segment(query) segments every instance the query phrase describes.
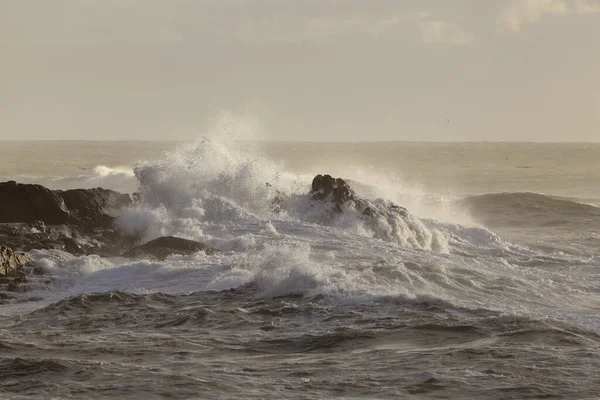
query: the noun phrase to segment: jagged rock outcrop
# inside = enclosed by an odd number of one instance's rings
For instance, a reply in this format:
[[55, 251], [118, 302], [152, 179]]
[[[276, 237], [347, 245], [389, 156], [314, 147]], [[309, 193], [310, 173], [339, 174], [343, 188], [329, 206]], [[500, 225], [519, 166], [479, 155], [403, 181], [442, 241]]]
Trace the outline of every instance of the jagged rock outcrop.
[[344, 179], [333, 177], [329, 175], [317, 175], [313, 180], [309, 194], [315, 203], [323, 203], [327, 205], [322, 213], [311, 213], [313, 219], [316, 214], [322, 216], [318, 223], [334, 223], [347, 213], [352, 214], [375, 237], [383, 240], [396, 242], [401, 245], [409, 247], [444, 252], [447, 247], [447, 240], [436, 230], [429, 229], [420, 219], [409, 213], [407, 209], [384, 199], [373, 199], [361, 198]]
[[[333, 210], [338, 213], [344, 213], [344, 208], [351, 207], [359, 211], [365, 216], [374, 216], [377, 211], [364, 199], [360, 198], [346, 181], [341, 178], [334, 178], [329, 175], [316, 175], [312, 182], [310, 194], [314, 200], [330, 202], [334, 205]], [[408, 216], [408, 211], [403, 207], [390, 203], [390, 208], [404, 216]]]
[[18, 253], [12, 249], [24, 252], [35, 250], [60, 250], [75, 255], [99, 255], [103, 257], [148, 257], [163, 260], [171, 254], [191, 254], [201, 251], [211, 254], [217, 250], [198, 242], [175, 237], [162, 237], [139, 246], [134, 246], [139, 240], [139, 236], [118, 229], [114, 222], [114, 218], [107, 212], [130, 206], [141, 198], [139, 194], [132, 196], [101, 188], [52, 191], [40, 185], [19, 184], [12, 181], [0, 183], [0, 302], [14, 300], [13, 295], [9, 292], [24, 292], [32, 290], [49, 280], [42, 266], [34, 264], [28, 254]]
[[20, 184], [13, 181], [0, 183], [0, 223], [32, 223], [36, 221], [42, 221], [47, 224], [51, 224], [56, 225], [70, 223], [70, 214], [61, 196], [40, 185], [26, 184]]
[[12, 249], [4, 245], [0, 245], [0, 277], [14, 277], [18, 276], [20, 269], [32, 260], [30, 258], [27, 254], [15, 253]]
[[87, 189], [76, 189], [63, 191], [59, 190], [53, 191], [40, 185], [32, 184], [20, 184], [13, 181], [0, 183], [0, 223], [42, 223], [46, 225], [67, 225], [76, 226], [85, 230], [97, 228], [106, 228], [112, 226], [113, 218], [106, 213], [107, 209], [128, 207], [134, 202], [131, 196], [103, 188]]
[[203, 251], [208, 254], [213, 254], [216, 250], [200, 242], [195, 241], [171, 236], [167, 237], [161, 237], [131, 249], [122, 255], [126, 257], [133, 258], [145, 257], [150, 256], [159, 260], [163, 260], [173, 254], [188, 255]]
[[357, 199], [355, 193], [349, 185], [342, 178], [334, 178], [329, 175], [316, 175], [312, 182], [310, 194], [314, 200], [329, 201], [333, 203], [335, 212], [343, 213], [343, 205], [349, 202], [356, 203]]
[[138, 239], [129, 234], [118, 231], [113, 225], [114, 219], [106, 211], [130, 206], [134, 201], [131, 196], [103, 188], [89, 189], [59, 190], [53, 191], [39, 185], [23, 184], [10, 181], [0, 184], [0, 243], [22, 251], [38, 249], [65, 251], [75, 255], [96, 254], [104, 256], [116, 256], [131, 248]]
[[112, 225], [114, 218], [105, 213], [110, 209], [118, 209], [131, 206], [132, 202], [132, 198], [127, 194], [122, 194], [118, 192], [102, 188], [95, 188], [93, 189], [77, 189], [62, 191], [54, 191], [63, 199], [66, 206], [72, 216], [71, 220], [86, 230], [98, 228], [107, 228]]

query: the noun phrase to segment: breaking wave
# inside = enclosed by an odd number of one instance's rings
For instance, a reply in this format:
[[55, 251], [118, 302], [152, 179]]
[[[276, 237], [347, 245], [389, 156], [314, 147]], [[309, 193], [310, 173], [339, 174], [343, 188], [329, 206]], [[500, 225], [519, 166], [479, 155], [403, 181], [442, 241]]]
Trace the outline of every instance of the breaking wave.
[[524, 226], [531, 227], [553, 227], [577, 224], [598, 224], [600, 220], [600, 208], [592, 205], [583, 204], [570, 199], [534, 193], [527, 192], [523, 193], [494, 193], [468, 197], [457, 202], [461, 206], [465, 207], [476, 219], [487, 226], [494, 227], [507, 226], [520, 227]]

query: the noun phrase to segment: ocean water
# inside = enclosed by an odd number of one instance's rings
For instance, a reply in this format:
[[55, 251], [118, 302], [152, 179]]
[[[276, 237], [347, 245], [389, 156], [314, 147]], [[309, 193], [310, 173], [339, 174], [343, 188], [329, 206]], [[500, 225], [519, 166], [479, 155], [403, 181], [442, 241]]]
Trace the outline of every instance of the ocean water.
[[[0, 306], [0, 397], [8, 399], [229, 399], [402, 398], [411, 399], [466, 398], [470, 399], [597, 398], [600, 384], [600, 144], [283, 143], [279, 142], [242, 142], [218, 133], [190, 142], [0, 142], [0, 179], [40, 183], [55, 189], [103, 187], [126, 192], [141, 191], [144, 200], [134, 208], [120, 211], [117, 221], [122, 229], [138, 232], [145, 241], [168, 234], [202, 241], [221, 250], [216, 255], [172, 256], [163, 262], [117, 258], [79, 257], [56, 251], [31, 251], [31, 257], [51, 272], [51, 277]], [[307, 195], [313, 176], [321, 172], [347, 179], [359, 194], [384, 211], [391, 201], [410, 210], [410, 223], [389, 216], [367, 226], [351, 211], [332, 221], [325, 206], [313, 203]], [[284, 211], [277, 214], [271, 211], [275, 187], [284, 196]]]

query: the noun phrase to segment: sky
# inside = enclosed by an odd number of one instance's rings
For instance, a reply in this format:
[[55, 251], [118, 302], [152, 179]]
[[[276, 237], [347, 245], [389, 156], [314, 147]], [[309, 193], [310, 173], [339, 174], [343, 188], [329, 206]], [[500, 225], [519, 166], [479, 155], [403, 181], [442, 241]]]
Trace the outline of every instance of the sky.
[[600, 141], [600, 0], [145, 0], [0, 0], [0, 139], [124, 139], [167, 140], [196, 138], [223, 114], [236, 121], [252, 121], [251, 138], [267, 140], [391, 141]]

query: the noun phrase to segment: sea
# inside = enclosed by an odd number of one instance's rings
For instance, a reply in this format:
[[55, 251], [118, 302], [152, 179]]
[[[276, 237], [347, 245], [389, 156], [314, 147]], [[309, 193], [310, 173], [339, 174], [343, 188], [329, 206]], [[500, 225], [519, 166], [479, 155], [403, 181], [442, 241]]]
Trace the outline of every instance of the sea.
[[[600, 399], [600, 143], [433, 143], [377, 142], [358, 143], [250, 141], [216, 133], [185, 142], [147, 141], [0, 141], [0, 180], [42, 184], [53, 189], [102, 187], [143, 196], [138, 204], [115, 214], [119, 228], [139, 233], [142, 243], [167, 234], [200, 241], [220, 250], [216, 254], [172, 255], [164, 261], [72, 255], [58, 251], [30, 251], [31, 258], [49, 272], [50, 278], [0, 305], [0, 399]], [[393, 203], [407, 208], [419, 229], [408, 229], [404, 220], [389, 218], [367, 226], [359, 215], [349, 212], [332, 219], [308, 194], [313, 177], [319, 173], [344, 178], [360, 196], [382, 207]], [[273, 212], [274, 188], [283, 199], [284, 209]]]

